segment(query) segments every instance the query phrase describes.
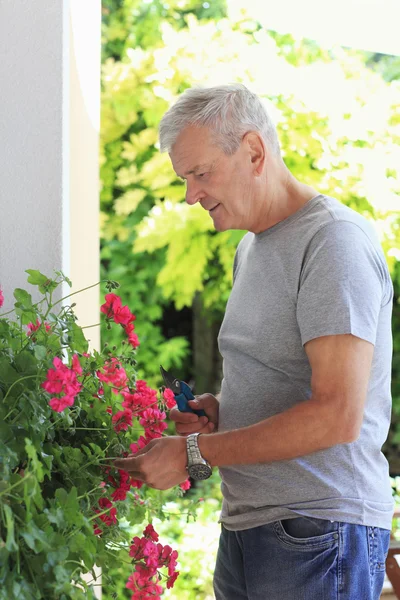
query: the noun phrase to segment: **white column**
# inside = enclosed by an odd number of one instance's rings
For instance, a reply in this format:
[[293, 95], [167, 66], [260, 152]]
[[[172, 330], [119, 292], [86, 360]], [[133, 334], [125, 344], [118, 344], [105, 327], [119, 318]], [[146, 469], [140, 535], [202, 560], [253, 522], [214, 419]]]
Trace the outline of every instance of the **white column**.
[[[25, 269], [38, 269], [51, 277], [54, 269], [62, 269], [72, 280], [76, 290], [99, 280], [98, 198], [99, 194], [98, 142], [100, 115], [101, 0], [3, 0], [0, 5], [0, 283], [5, 296], [4, 311], [12, 308], [14, 287], [27, 287]], [[73, 298], [77, 303], [76, 311], [81, 325], [97, 323], [99, 290], [95, 288]], [[89, 329], [92, 346], [97, 347], [100, 333], [95, 329]]]

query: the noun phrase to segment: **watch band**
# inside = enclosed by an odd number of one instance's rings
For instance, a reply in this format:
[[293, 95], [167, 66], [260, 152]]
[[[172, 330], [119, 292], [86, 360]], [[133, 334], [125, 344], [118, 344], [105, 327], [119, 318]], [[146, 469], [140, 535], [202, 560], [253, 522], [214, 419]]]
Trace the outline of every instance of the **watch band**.
[[198, 437], [201, 433], [190, 434], [187, 438], [187, 446], [188, 460], [189, 464], [195, 462], [202, 462], [205, 460], [201, 454], [198, 444]]

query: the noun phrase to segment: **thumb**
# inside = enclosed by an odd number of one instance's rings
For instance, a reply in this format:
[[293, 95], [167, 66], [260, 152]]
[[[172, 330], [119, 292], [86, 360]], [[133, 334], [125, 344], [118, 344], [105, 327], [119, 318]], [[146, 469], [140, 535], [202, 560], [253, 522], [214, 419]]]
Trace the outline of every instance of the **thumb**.
[[195, 400], [189, 401], [190, 407], [194, 409], [204, 409], [207, 415], [210, 420], [216, 423], [218, 419], [218, 411], [219, 405], [217, 399], [211, 394], [202, 394], [201, 396], [196, 396]]

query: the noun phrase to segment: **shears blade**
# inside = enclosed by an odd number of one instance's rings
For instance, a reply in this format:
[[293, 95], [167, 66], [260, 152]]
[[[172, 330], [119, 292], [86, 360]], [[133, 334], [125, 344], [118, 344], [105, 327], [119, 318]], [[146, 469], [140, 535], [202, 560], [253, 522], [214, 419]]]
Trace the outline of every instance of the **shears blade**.
[[160, 371], [164, 381], [166, 387], [172, 390], [175, 395], [179, 395], [181, 392], [181, 382], [171, 374], [167, 371], [160, 365]]

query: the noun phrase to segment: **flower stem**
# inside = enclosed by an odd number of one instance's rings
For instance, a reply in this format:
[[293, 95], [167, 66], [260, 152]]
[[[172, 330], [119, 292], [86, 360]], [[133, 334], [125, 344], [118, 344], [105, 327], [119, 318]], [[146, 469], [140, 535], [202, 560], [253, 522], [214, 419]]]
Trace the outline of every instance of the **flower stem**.
[[100, 323], [97, 324], [86, 326], [81, 327], [82, 331], [84, 329], [100, 326], [102, 324]]
[[11, 485], [11, 486], [0, 492], [0, 496], [5, 495], [5, 494], [8, 495], [9, 491], [27, 480], [29, 478], [32, 476], [32, 473], [29, 473], [25, 476], [20, 478], [22, 479]]
[[71, 297], [76, 294], [80, 293], [97, 286], [107, 280], [101, 280], [101, 281], [86, 287], [82, 289], [67, 295], [62, 298], [54, 303], [52, 306], [53, 307], [68, 298]]
[[[25, 376], [21, 378], [20, 378], [13, 383], [7, 391], [6, 395], [3, 400], [3, 404], [5, 402], [10, 392], [15, 385], [20, 382], [24, 380], [37, 377], [37, 374], [33, 375]], [[7, 416], [5, 417], [6, 419], [9, 415], [11, 413], [9, 412]]]

